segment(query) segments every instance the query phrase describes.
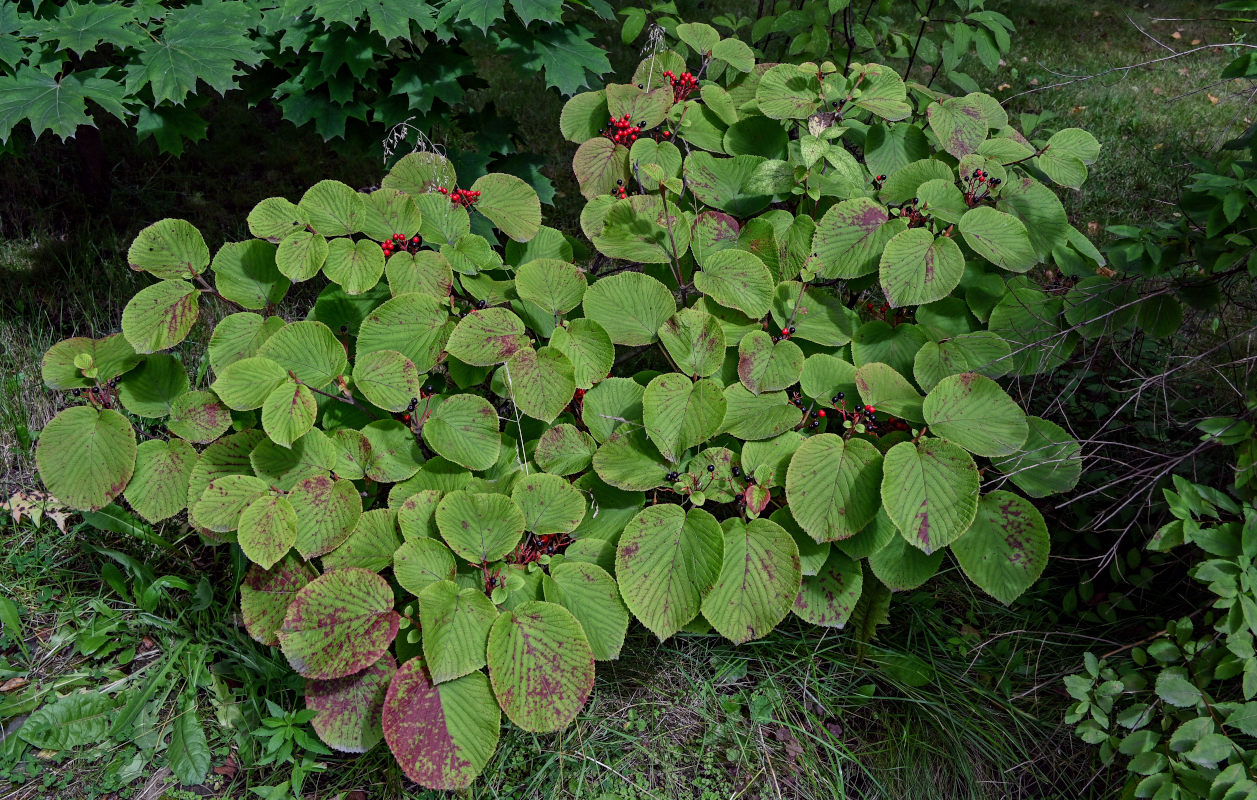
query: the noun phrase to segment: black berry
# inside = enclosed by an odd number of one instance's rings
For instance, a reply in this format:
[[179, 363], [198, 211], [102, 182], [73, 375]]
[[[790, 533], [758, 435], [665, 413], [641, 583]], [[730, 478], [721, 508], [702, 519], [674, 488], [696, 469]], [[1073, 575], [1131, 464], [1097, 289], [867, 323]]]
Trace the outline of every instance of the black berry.
[[710, 472], [714, 472], [715, 470], [715, 465], [710, 463], [707, 467], [707, 471]]
[[741, 476], [741, 470], [739, 466], [734, 466], [731, 468], [731, 472], [734, 477], [738, 477]]

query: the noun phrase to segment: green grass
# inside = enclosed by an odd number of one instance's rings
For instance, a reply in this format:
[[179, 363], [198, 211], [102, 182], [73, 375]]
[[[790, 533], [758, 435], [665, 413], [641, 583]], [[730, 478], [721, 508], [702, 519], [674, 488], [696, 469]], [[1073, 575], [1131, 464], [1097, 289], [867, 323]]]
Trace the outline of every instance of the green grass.
[[1053, 89], [1046, 86], [1170, 55], [1153, 37], [1178, 51], [1192, 49], [1192, 42], [1223, 43], [1235, 41], [1228, 25], [1220, 22], [1157, 22], [1156, 18], [1214, 18], [1213, 3], [1161, 0], [1137, 5], [1112, 0], [1084, 3], [1053, 0], [1025, 0], [1006, 10], [1017, 26], [1007, 64], [992, 78], [997, 97], [1008, 100], [1011, 112], [1053, 113], [1041, 130], [1048, 133], [1062, 127], [1080, 127], [1093, 133], [1104, 147], [1082, 191], [1066, 193], [1066, 206], [1077, 227], [1095, 237], [1092, 225], [1139, 224], [1167, 216], [1187, 176], [1196, 171], [1188, 165], [1188, 155], [1204, 155], [1245, 129], [1257, 115], [1257, 109], [1246, 105], [1252, 86], [1243, 80], [1218, 84], [1217, 76], [1234, 55], [1220, 50], [1207, 50], [1136, 70], [1117, 72]]
[[[684, 635], [661, 646], [635, 627], [620, 661], [600, 666], [593, 699], [576, 724], [561, 734], [539, 737], [508, 726], [484, 778], [466, 796], [489, 798], [900, 798], [1107, 797], [1113, 788], [1085, 748], [1059, 723], [1064, 701], [1059, 679], [1106, 628], [1059, 615], [1060, 599], [1081, 580], [1072, 563], [1059, 564], [1030, 597], [1008, 610], [976, 595], [954, 568], [923, 592], [895, 599], [891, 623], [864, 653], [849, 632], [822, 633], [789, 625], [762, 641], [736, 648], [709, 636]], [[0, 496], [34, 484], [30, 440], [61, 403], [39, 381], [39, 359], [50, 344], [67, 336], [117, 331], [122, 305], [143, 281], [124, 266], [126, 245], [142, 225], [165, 216], [186, 217], [203, 229], [211, 245], [247, 236], [242, 220], [258, 199], [277, 194], [294, 197], [317, 180], [332, 176], [357, 187], [377, 182], [382, 169], [375, 151], [327, 147], [309, 135], [294, 135], [265, 111], [252, 113], [226, 101], [207, 141], [170, 160], [116, 127], [103, 132], [115, 164], [113, 200], [103, 211], [77, 199], [74, 147], [40, 142], [25, 158], [0, 160], [0, 481]], [[242, 798], [249, 787], [285, 778], [283, 769], [255, 768], [250, 731], [266, 713], [263, 695], [293, 708], [299, 688], [275, 652], [251, 643], [238, 624], [228, 551], [205, 548], [172, 525], [157, 533], [177, 542], [171, 551], [80, 526], [67, 532], [0, 520], [0, 592], [22, 607], [24, 638], [34, 657], [27, 661], [7, 631], [0, 654], [0, 682], [21, 676], [31, 688], [0, 694], [0, 728], [13, 730], [18, 699], [91, 686], [128, 692], [169, 643], [182, 637], [203, 645], [221, 683], [199, 693], [216, 767], [232, 760], [241, 770], [212, 778], [203, 795]], [[1093, 131], [1106, 147], [1086, 187], [1065, 199], [1077, 226], [1097, 237], [1107, 224], [1143, 222], [1165, 216], [1189, 169], [1185, 159], [1244, 127], [1246, 111], [1230, 85], [1172, 99], [1206, 85], [1230, 56], [1206, 51], [1168, 63], [1012, 98], [1014, 112], [1053, 112], [1041, 131], [1074, 125]], [[1087, 74], [1167, 54], [1125, 19], [1178, 48], [1231, 37], [1222, 25], [1151, 22], [1151, 17], [1207, 15], [1210, 3], [1156, 2], [1133, 11], [1115, 0], [1083, 4], [1027, 0], [1009, 11], [1018, 27], [1011, 54], [988, 88], [1003, 98], [1062, 79], [1055, 72]], [[531, 149], [546, 156], [557, 188], [557, 226], [572, 230], [582, 201], [566, 169], [572, 150], [552, 124], [561, 101], [520, 80], [500, 96], [474, 89], [470, 99], [486, 115], [507, 114]], [[186, 594], [148, 614], [101, 581], [107, 558], [87, 545], [110, 547], [148, 562], [157, 573], [211, 582], [213, 603], [190, 614]], [[24, 783], [0, 792], [5, 799], [87, 794], [122, 750], [115, 747], [47, 758], [22, 755]], [[324, 797], [359, 789], [370, 797], [437, 797], [406, 783], [383, 747], [359, 758], [332, 757], [310, 783]], [[127, 644], [97, 656], [79, 646], [107, 621]], [[0, 785], [16, 764], [0, 743]], [[164, 779], [150, 772], [137, 779], [134, 790]], [[175, 713], [173, 703], [161, 707], [164, 723]], [[485, 69], [503, 69], [486, 54]]]

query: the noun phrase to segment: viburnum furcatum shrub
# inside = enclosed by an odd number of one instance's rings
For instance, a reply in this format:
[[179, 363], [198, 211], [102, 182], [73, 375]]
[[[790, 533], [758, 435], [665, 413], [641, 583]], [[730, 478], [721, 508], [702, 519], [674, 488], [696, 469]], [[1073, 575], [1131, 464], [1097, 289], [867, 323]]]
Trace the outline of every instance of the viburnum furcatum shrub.
[[[737, 643], [765, 636], [790, 613], [819, 626], [842, 627], [861, 597], [922, 585], [951, 550], [967, 575], [999, 600], [1010, 602], [1042, 572], [1050, 545], [1042, 516], [1025, 496], [999, 487], [1006, 479], [1033, 498], [1070, 488], [1079, 477], [1078, 447], [1054, 424], [1027, 416], [993, 378], [1052, 367], [1042, 350], [1016, 346], [1016, 336], [1059, 326], [1059, 301], [1035, 289], [1025, 274], [1056, 250], [1080, 246], [1053, 193], [1035, 177], [1095, 158], [1087, 134], [1064, 130], [1043, 145], [1024, 141], [989, 97], [945, 98], [872, 65], [768, 65], [711, 59], [707, 28], [683, 28], [692, 53], [656, 52], [629, 83], [574, 97], [563, 113], [562, 131], [580, 143], [574, 166], [588, 200], [581, 223], [599, 252], [584, 269], [574, 263], [583, 246], [542, 223], [537, 193], [516, 177], [491, 173], [460, 189], [452, 164], [432, 152], [407, 155], [370, 194], [324, 180], [299, 199], [267, 198], [248, 215], [253, 239], [210, 250], [189, 222], [165, 219], [142, 231], [129, 251], [130, 264], [159, 278], [126, 305], [120, 335], [62, 341], [45, 355], [43, 379], [71, 403], [40, 434], [36, 460], [50, 493], [76, 508], [97, 509], [120, 497], [152, 522], [183, 514], [203, 534], [236, 544], [253, 564], [240, 590], [243, 621], [255, 639], [278, 647], [306, 681], [314, 728], [330, 747], [357, 753], [385, 740], [408, 776], [428, 788], [467, 787], [495, 750], [502, 713], [526, 731], [558, 731], [572, 720], [591, 694], [595, 661], [617, 658], [633, 616], [660, 638], [710, 628]], [[203, 355], [185, 343], [203, 302], [224, 307]], [[285, 298], [292, 283], [327, 279], [309, 309]]]

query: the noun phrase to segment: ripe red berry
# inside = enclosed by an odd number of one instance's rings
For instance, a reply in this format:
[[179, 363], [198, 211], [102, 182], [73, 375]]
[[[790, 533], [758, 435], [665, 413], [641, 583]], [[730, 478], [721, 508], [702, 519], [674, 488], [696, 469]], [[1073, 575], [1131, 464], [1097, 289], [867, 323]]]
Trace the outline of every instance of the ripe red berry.
[[780, 335], [784, 338], [788, 338], [790, 334], [788, 329], [787, 328], [783, 328]]
[[826, 411], [822, 409], [817, 411], [817, 416], [823, 419], [826, 415]]

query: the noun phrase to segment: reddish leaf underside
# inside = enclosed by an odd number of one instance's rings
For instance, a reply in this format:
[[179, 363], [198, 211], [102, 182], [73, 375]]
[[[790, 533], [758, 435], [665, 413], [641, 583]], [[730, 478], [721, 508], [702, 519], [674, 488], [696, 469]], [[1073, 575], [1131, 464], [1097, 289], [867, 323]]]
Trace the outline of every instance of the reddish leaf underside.
[[381, 713], [387, 688], [397, 668], [395, 659], [386, 653], [375, 664], [356, 674], [333, 680], [307, 680], [305, 700], [307, 706], [318, 714], [311, 722], [320, 739], [330, 747], [344, 752], [359, 753], [366, 752], [383, 738], [381, 723]]
[[500, 724], [500, 713], [484, 674], [478, 671], [438, 686], [433, 684], [422, 657], [407, 662], [394, 674], [385, 697], [382, 713], [382, 727], [387, 744], [408, 778], [427, 788], [446, 791], [467, 788], [480, 772], [496, 747]]

